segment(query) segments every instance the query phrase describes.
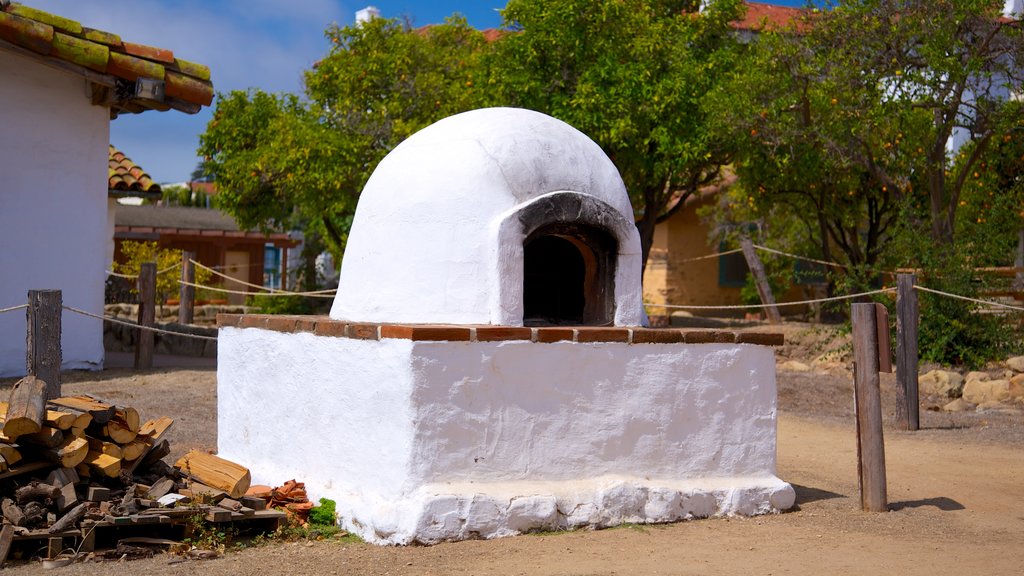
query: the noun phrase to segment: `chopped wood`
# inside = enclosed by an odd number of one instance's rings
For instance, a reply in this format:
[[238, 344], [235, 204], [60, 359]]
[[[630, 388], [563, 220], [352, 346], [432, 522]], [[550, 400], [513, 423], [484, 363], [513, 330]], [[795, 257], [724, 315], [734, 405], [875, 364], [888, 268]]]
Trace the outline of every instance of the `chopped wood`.
[[88, 445], [90, 450], [98, 452], [112, 456], [116, 458], [123, 458], [123, 450], [118, 444], [91, 437], [87, 437]]
[[112, 456], [91, 450], [90, 449], [83, 463], [87, 465], [88, 469], [96, 474], [110, 478], [116, 478], [120, 475], [121, 469], [121, 460]]
[[0, 456], [0, 473], [6, 472], [9, 468], [9, 467], [8, 463], [4, 460], [2, 456]]
[[85, 515], [89, 505], [87, 502], [82, 502], [76, 506], [71, 511], [67, 513], [50, 527], [48, 532], [52, 534], [61, 532], [70, 528], [80, 519]]
[[0, 529], [0, 568], [2, 568], [6, 560], [9, 553], [15, 532], [15, 528], [13, 525], [5, 524]]
[[212, 522], [226, 522], [232, 520], [232, 513], [231, 511], [219, 508], [210, 508], [205, 515], [205, 520]]
[[118, 420], [130, 430], [136, 433], [140, 432], [141, 426], [141, 421], [139, 413], [136, 409], [129, 407], [117, 407], [115, 411], [114, 419]]
[[63, 468], [57, 468], [51, 471], [46, 480], [46, 483], [62, 487], [69, 484], [76, 484], [81, 480], [73, 467], [65, 467]]
[[150, 444], [142, 439], [136, 438], [136, 439], [128, 443], [121, 447], [122, 452], [121, 456], [123, 460], [131, 461], [136, 460], [148, 451]]
[[164, 477], [150, 487], [148, 491], [148, 498], [156, 500], [173, 491], [176, 486], [176, 481], [170, 478]]
[[250, 508], [257, 511], [264, 510], [267, 508], [267, 501], [262, 498], [250, 496], [243, 496], [240, 500], [242, 504], [246, 507]]
[[87, 395], [80, 395], [76, 396], [66, 396], [50, 400], [51, 404], [90, 414], [95, 424], [105, 424], [113, 417], [116, 409], [115, 406], [101, 402]]
[[242, 503], [236, 500], [228, 498], [223, 498], [217, 505], [233, 512], [239, 512], [243, 507]]
[[71, 468], [79, 464], [84, 461], [89, 451], [89, 444], [85, 438], [78, 438], [71, 436], [66, 439], [58, 446], [44, 452], [45, 457], [65, 468]]
[[24, 514], [26, 526], [32, 526], [43, 522], [46, 520], [47, 510], [43, 505], [35, 501], [30, 501], [22, 509]]
[[18, 439], [20, 444], [30, 444], [45, 448], [54, 448], [61, 444], [64, 440], [63, 432], [55, 428], [43, 425], [39, 431], [21, 436]]
[[56, 499], [60, 494], [60, 488], [56, 486], [46, 484], [39, 482], [33, 482], [25, 486], [18, 488], [14, 493], [19, 505], [33, 500], [48, 499]]
[[0, 455], [9, 466], [14, 465], [22, 459], [22, 456], [18, 447], [10, 444], [0, 443]]
[[251, 480], [250, 471], [245, 467], [214, 455], [192, 450], [177, 461], [175, 466], [191, 477], [206, 485], [223, 490], [232, 498], [238, 498], [244, 495], [250, 486]]
[[57, 507], [59, 511], [64, 512], [79, 503], [79, 501], [74, 484], [69, 483], [64, 485], [60, 490], [60, 495], [57, 499]]
[[93, 423], [93, 416], [89, 413], [85, 412], [77, 415], [75, 421], [72, 426], [71, 431], [72, 435], [79, 437], [85, 437], [87, 428]]
[[139, 432], [140, 435], [149, 436], [155, 439], [161, 438], [173, 424], [173, 419], [163, 415], [162, 417], [148, 421], [140, 427]]
[[0, 503], [0, 508], [6, 521], [15, 526], [25, 526], [25, 516], [23, 510], [15, 504], [13, 500], [9, 498], [4, 498]]
[[8, 478], [25, 474], [53, 466], [51, 463], [45, 462], [26, 462], [10, 468], [7, 472], [0, 473], [0, 479]]
[[177, 492], [180, 494], [186, 496], [196, 502], [215, 504], [228, 496], [228, 493], [223, 490], [205, 485], [198, 482], [190, 482], [187, 488], [182, 489]]
[[[75, 413], [50, 410], [46, 410], [43, 423], [61, 430], [67, 430], [71, 428], [77, 417]], [[6, 414], [8, 407], [8, 402], [0, 402], [0, 414]]]
[[[127, 473], [132, 474], [137, 468], [145, 469], [157, 461], [162, 461], [162, 459], [170, 453], [170, 446], [168, 440], [162, 440], [148, 448], [144, 455], [136, 459], [123, 463], [124, 468]], [[149, 437], [139, 436], [144, 439]]]
[[37, 432], [42, 428], [45, 418], [46, 383], [33, 376], [26, 376], [17, 382], [11, 390], [3, 426], [3, 432], [6, 437], [13, 439], [23, 435]]
[[130, 430], [125, 423], [115, 419], [111, 419], [106, 423], [101, 425], [94, 423], [86, 429], [86, 434], [95, 438], [106, 438], [118, 444], [126, 444], [134, 440], [138, 434]]

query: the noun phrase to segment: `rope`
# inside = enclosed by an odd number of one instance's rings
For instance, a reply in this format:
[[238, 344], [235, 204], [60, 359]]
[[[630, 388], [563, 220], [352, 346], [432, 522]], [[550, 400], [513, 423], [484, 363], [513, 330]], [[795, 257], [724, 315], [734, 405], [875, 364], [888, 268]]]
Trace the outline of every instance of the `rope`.
[[[137, 279], [140, 275], [129, 275], [117, 273], [109, 270], [105, 270], [105, 273], [108, 275], [126, 279]], [[156, 275], [160, 275], [171, 271], [181, 266], [180, 262], [173, 265], [161, 270], [156, 271]]]
[[1024, 311], [1024, 307], [1015, 306], [1004, 304], [999, 302], [983, 300], [948, 293], [932, 289], [917, 285], [913, 287], [918, 290], [956, 299], [967, 301], [984, 305], [1020, 311]]
[[28, 304], [23, 304], [21, 305], [15, 306], [13, 307], [0, 309], [0, 314], [15, 311], [29, 307], [28, 306]]
[[61, 306], [65, 310], [92, 318], [143, 330], [164, 334], [174, 335], [203, 340], [217, 341], [217, 337], [212, 337], [167, 330], [153, 327], [138, 325], [140, 324], [120, 320], [116, 318], [98, 315], [66, 305]]
[[[333, 298], [334, 289], [309, 292], [296, 292], [273, 289], [240, 280], [217, 271], [191, 259], [193, 265], [206, 270], [218, 276], [246, 286], [268, 291], [265, 295], [313, 296], [324, 295], [330, 293]], [[250, 292], [230, 292], [228, 293], [247, 294], [255, 294]], [[191, 285], [182, 281], [181, 281], [182, 284]], [[224, 291], [224, 289], [214, 289], [220, 291]], [[203, 288], [212, 289], [209, 286]]]
[[278, 291], [276, 292], [249, 292], [233, 290], [202, 285], [179, 280], [180, 284], [197, 288], [223, 293], [253, 296], [301, 296], [319, 298], [334, 298], [334, 294], [312, 293], [299, 293]]
[[779, 303], [771, 305], [762, 304], [750, 305], [720, 305], [716, 306], [688, 305], [648, 304], [646, 306], [671, 309], [720, 309], [724, 310], [731, 309], [765, 308], [774, 307], [790, 306], [828, 302], [851, 299], [867, 296], [896, 291], [895, 287], [883, 289], [855, 294], [809, 300]]
[[683, 263], [704, 260], [732, 254], [743, 251], [740, 247], [736, 249], [730, 250], [723, 252], [690, 258], [681, 260], [679, 262]]
[[754, 248], [770, 253], [790, 257], [796, 259], [839, 268], [848, 268], [848, 266], [832, 262], [791, 254], [778, 250], [754, 244]]

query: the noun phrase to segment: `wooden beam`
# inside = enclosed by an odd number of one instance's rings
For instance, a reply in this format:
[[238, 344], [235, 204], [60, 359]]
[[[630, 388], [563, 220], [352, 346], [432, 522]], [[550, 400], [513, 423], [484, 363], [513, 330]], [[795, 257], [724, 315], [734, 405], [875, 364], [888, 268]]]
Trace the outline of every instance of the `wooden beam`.
[[918, 346], [919, 306], [917, 292], [914, 288], [917, 277], [913, 274], [897, 274], [897, 302], [896, 391], [896, 414], [899, 425], [906, 430], [915, 431], [919, 429], [919, 389], [918, 374], [919, 352]]
[[[139, 302], [138, 322], [139, 326], [152, 327], [155, 321], [156, 277], [156, 263], [150, 262], [141, 264], [138, 282]], [[135, 353], [135, 360], [134, 365], [135, 369], [151, 369], [153, 364], [154, 335], [152, 331], [139, 328]]]
[[31, 290], [28, 294], [28, 324], [26, 364], [28, 374], [35, 376], [47, 384], [46, 398], [55, 398], [61, 396], [61, 387], [60, 370], [62, 361], [61, 340], [62, 294], [60, 290]]
[[853, 326], [853, 335], [855, 398], [858, 440], [858, 467], [862, 509], [872, 512], [883, 512], [887, 510], [886, 475], [880, 394], [876, 312], [874, 303], [853, 303], [851, 307], [851, 318]]

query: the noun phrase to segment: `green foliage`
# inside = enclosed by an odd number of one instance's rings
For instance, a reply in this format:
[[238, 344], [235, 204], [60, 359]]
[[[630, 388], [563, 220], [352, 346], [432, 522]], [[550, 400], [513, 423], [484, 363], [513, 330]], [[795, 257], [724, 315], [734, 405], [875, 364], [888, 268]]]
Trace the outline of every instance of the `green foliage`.
[[195, 514], [186, 517], [186, 538], [182, 541], [197, 549], [224, 552], [227, 545], [229, 545], [234, 535], [231, 530], [225, 530], [222, 525], [215, 525], [206, 521], [203, 512], [198, 510]]
[[637, 0], [511, 0], [501, 12], [507, 27], [514, 31], [498, 42], [488, 66], [497, 102], [543, 111], [569, 123], [595, 140], [619, 169], [638, 215], [644, 263], [652, 243], [655, 222], [669, 209], [677, 192], [687, 196], [719, 176], [719, 168], [729, 160], [706, 121], [705, 96], [732, 66], [736, 53], [735, 37], [728, 23], [740, 13], [741, 3], [734, 0], [711, 1], [701, 15], [697, 15], [698, 1], [652, 2]]
[[302, 315], [307, 315], [313, 313], [314, 307], [310, 297], [288, 295], [274, 296], [255, 296], [249, 295], [246, 300], [246, 306], [251, 309], [252, 313], [261, 314]]
[[[156, 293], [158, 302], [164, 302], [169, 298], [179, 293], [180, 266], [183, 251], [168, 249], [161, 249], [156, 242], [147, 242], [125, 241], [121, 245], [121, 251], [125, 259], [125, 262], [114, 262], [113, 267], [116, 273], [132, 276], [138, 276], [143, 263], [155, 262], [157, 271], [156, 282]], [[210, 272], [196, 266], [195, 271], [195, 279], [197, 284], [205, 284], [210, 278]], [[134, 295], [138, 293], [137, 283], [132, 283], [131, 291]]]
[[337, 522], [336, 504], [333, 500], [322, 498], [319, 501], [319, 506], [315, 507], [310, 510], [309, 519], [310, 524], [317, 526], [335, 526]]
[[217, 207], [216, 196], [212, 196], [201, 192], [193, 192], [189, 187], [181, 185], [167, 186], [162, 189], [162, 204], [169, 206], [198, 207]]

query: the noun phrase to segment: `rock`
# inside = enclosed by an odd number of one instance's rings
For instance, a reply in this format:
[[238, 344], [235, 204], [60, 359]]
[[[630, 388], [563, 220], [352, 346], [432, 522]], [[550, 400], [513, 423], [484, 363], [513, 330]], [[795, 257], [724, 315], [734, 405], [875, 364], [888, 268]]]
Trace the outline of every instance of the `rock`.
[[1006, 364], [1009, 368], [1019, 373], [1024, 372], [1024, 356], [1018, 356], [1007, 359]]
[[778, 365], [779, 370], [798, 372], [806, 372], [811, 371], [811, 367], [801, 362], [794, 360], [790, 360]]
[[942, 411], [951, 412], [957, 412], [975, 410], [975, 405], [961, 398], [957, 398], [942, 407]]
[[976, 409], [977, 412], [996, 411], [1001, 411], [1009, 408], [1000, 402], [992, 400], [979, 404]]
[[1011, 399], [1024, 399], [1024, 374], [1019, 374], [1009, 379], [1008, 394]]
[[936, 369], [929, 372], [919, 377], [919, 392], [926, 395], [930, 394], [953, 398], [960, 396], [963, 389], [963, 377], [959, 374], [955, 372]]
[[968, 382], [963, 389], [963, 399], [969, 402], [980, 405], [986, 402], [993, 401], [1000, 402], [1009, 398], [1009, 380], [973, 380]]
[[980, 381], [986, 381], [991, 379], [991, 376], [987, 372], [975, 371], [970, 371], [964, 378], [965, 383], [977, 380]]

